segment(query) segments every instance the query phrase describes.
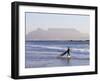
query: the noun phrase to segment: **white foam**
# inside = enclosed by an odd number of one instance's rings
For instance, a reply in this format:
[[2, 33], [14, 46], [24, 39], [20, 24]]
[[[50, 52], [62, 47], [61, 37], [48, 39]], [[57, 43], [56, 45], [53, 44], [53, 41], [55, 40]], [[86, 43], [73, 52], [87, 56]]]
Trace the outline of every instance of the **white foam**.
[[45, 54], [61, 54], [63, 52], [53, 52], [49, 51], [51, 52], [41, 51], [26, 51], [26, 53], [31, 53], [36, 54], [34, 53], [38, 54], [42, 54], [40, 53]]
[[38, 47], [43, 48], [56, 49], [65, 50], [65, 48], [58, 47], [54, 46], [49, 46], [37, 45], [27, 45], [25, 46], [34, 47]]
[[[37, 45], [27, 45], [25, 46], [32, 47], [36, 47], [45, 48], [58, 50], [66, 50], [68, 48], [62, 47], [50, 46]], [[72, 51], [77, 51], [82, 52], [86, 51], [84, 52], [89, 52], [89, 49], [85, 48], [84, 49], [80, 48], [71, 48]]]
[[80, 48], [72, 48], [73, 51], [85, 52], [83, 51], [88, 52], [89, 52], [89, 49], [85, 48], [84, 49]]

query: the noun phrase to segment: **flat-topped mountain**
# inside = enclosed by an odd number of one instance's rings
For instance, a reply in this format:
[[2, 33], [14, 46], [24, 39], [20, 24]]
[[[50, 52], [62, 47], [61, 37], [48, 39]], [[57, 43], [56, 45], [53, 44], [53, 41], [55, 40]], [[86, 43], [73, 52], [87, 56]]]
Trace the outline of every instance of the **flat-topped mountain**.
[[64, 28], [66, 29], [62, 28], [50, 28], [47, 30], [37, 29], [37, 30], [30, 32], [27, 34], [26, 35], [26, 40], [89, 40], [89, 35], [87, 34], [80, 33], [78, 30], [69, 28]]

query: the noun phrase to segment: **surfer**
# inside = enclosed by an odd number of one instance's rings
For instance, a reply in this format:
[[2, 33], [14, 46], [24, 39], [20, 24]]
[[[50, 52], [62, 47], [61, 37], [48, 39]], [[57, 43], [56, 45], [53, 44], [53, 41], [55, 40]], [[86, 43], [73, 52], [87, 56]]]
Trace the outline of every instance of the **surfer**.
[[68, 46], [68, 48], [65, 52], [60, 55], [61, 56], [63, 56], [67, 54], [67, 58], [68, 57], [72, 56], [70, 54], [70, 48]]

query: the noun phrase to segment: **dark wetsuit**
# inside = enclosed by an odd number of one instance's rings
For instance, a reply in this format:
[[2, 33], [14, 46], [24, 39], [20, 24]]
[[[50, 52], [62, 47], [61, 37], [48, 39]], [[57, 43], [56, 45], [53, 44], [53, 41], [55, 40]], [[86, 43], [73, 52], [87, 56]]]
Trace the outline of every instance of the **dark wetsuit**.
[[68, 47], [67, 53], [69, 54], [66, 54], [70, 56], [70, 49]]
[[60, 55], [62, 56], [66, 54], [68, 55], [66, 56], [70, 56], [70, 48], [68, 48], [67, 51], [66, 51]]

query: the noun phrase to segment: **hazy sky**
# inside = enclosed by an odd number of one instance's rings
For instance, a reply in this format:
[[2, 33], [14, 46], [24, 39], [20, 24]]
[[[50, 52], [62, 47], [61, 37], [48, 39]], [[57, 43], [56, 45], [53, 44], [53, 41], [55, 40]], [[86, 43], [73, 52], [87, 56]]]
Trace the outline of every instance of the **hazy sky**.
[[26, 19], [26, 34], [27, 34], [32, 31], [35, 30], [37, 30], [39, 28], [46, 30], [49, 28], [72, 28], [76, 29], [82, 33], [89, 33], [89, 28], [90, 24], [89, 26], [90, 22], [90, 17], [87, 15], [77, 15], [65, 14], [67, 15], [61, 14], [57, 14], [43, 13], [33, 13], [27, 12], [25, 13]]

